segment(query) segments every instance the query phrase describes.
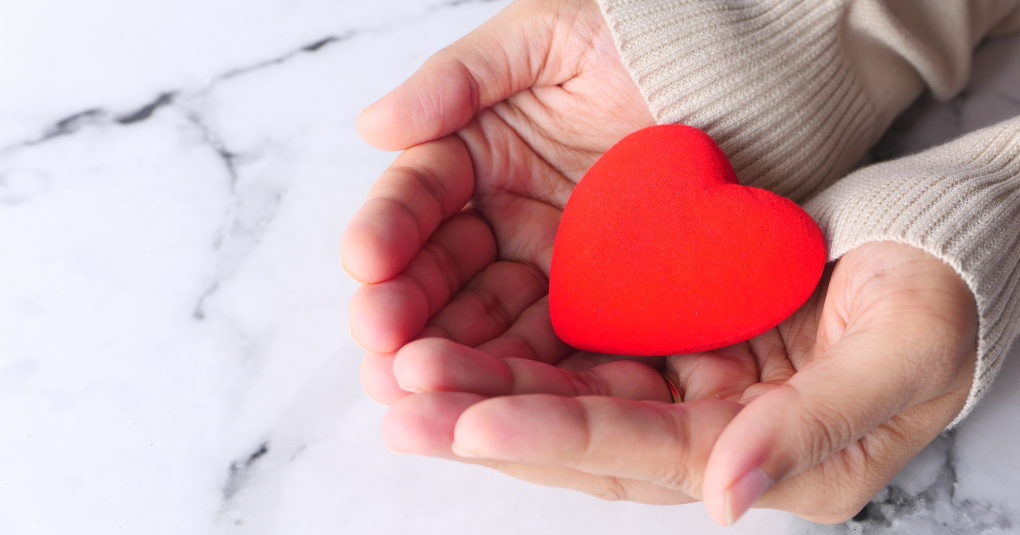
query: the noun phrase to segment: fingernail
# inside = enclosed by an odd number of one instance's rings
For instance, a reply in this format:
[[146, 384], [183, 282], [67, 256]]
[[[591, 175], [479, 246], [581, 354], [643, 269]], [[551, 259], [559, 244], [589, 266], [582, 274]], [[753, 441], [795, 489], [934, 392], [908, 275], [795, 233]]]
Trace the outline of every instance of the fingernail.
[[470, 452], [464, 451], [458, 447], [457, 443], [455, 442], [451, 444], [451, 450], [455, 455], [466, 458], [481, 458], [482, 456]]
[[727, 526], [732, 526], [753, 504], [760, 496], [772, 486], [772, 480], [760, 469], [754, 469], [735, 481], [725, 493], [725, 510]]
[[425, 392], [425, 390], [420, 388], [412, 387], [406, 387], [403, 385], [398, 381], [397, 383], [398, 387], [407, 392], [414, 394]]
[[421, 393], [426, 390], [420, 388], [414, 387], [409, 387], [402, 384], [400, 380], [396, 379], [397, 386], [402, 390], [414, 394]]

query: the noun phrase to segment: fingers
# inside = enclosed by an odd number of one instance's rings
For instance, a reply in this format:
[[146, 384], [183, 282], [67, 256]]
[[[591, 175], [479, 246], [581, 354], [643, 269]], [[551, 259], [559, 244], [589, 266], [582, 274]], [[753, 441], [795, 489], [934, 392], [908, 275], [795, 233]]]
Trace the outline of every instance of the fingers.
[[349, 328], [352, 338], [364, 349], [371, 352], [382, 353], [393, 353], [422, 329], [428, 317], [429, 304], [424, 292], [418, 284], [407, 276], [401, 275], [382, 283], [360, 286], [350, 300]]
[[474, 212], [463, 212], [447, 220], [424, 245], [403, 273], [416, 282], [423, 292], [428, 303], [428, 317], [432, 316], [448, 303], [465, 285], [496, 260], [496, 244], [489, 228]]
[[461, 462], [470, 462], [490, 467], [510, 476], [530, 483], [568, 489], [585, 493], [604, 500], [615, 501], [629, 501], [657, 505], [679, 505], [698, 501], [681, 491], [670, 489], [645, 481], [597, 475], [559, 466], [537, 465], [478, 459], [468, 459], [460, 458]]
[[517, 394], [542, 393], [571, 397], [593, 395], [612, 396], [625, 399], [665, 401], [670, 401], [668, 386], [656, 370], [640, 363], [622, 360], [608, 363], [582, 372], [564, 370], [551, 365], [524, 359], [500, 359], [477, 350], [442, 339], [431, 338], [413, 341], [398, 351], [393, 366], [393, 373], [402, 390], [418, 392], [431, 391], [450, 391], [474, 393], [488, 397]]
[[439, 336], [472, 347], [477, 346], [502, 334], [516, 321], [523, 311], [547, 294], [548, 282], [544, 274], [529, 265], [510, 262], [497, 262], [486, 267], [484, 271], [469, 282], [453, 300], [433, 317], [419, 337]]
[[[523, 312], [547, 293], [548, 284], [544, 274], [529, 265], [510, 262], [489, 263], [495, 254], [495, 247], [489, 234], [486, 239], [464, 239], [464, 235], [483, 234], [483, 230], [473, 231], [471, 225], [482, 226], [471, 214], [461, 214], [445, 223], [422, 249], [404, 273], [385, 282], [361, 286], [355, 293], [350, 304], [350, 328], [352, 336], [362, 347], [372, 352], [385, 353], [394, 352], [413, 338], [442, 337], [469, 346], [477, 346], [505, 333]], [[447, 300], [460, 286], [464, 286], [448, 305]], [[479, 275], [474, 273], [487, 264]]]
[[855, 515], [916, 455], [941, 433], [963, 406], [969, 389], [964, 387], [951, 393], [907, 409], [880, 426], [858, 441], [819, 464], [779, 484], [757, 502], [757, 506], [786, 510], [814, 522], [832, 524], [844, 522]]
[[403, 270], [442, 221], [459, 212], [469, 200], [473, 192], [473, 170], [470, 158], [463, 143], [457, 137], [448, 137], [435, 142], [411, 148], [400, 155], [374, 185], [363, 207], [354, 215], [341, 240], [341, 254], [344, 268], [353, 278], [363, 283], [377, 283], [390, 279]]
[[686, 355], [681, 355], [669, 358], [668, 370], [675, 374], [675, 384], [679, 387], [683, 401], [694, 401], [702, 399], [727, 399], [737, 402], [747, 388], [757, 383], [759, 376], [755, 358], [748, 348], [746, 342], [717, 350]]
[[[901, 255], [902, 262], [889, 269], [872, 269], [859, 281], [860, 271], [836, 268], [830, 285], [814, 357], [787, 382], [752, 401], [719, 438], [706, 469], [704, 497], [708, 513], [720, 524], [731, 525], [771, 486], [816, 465], [851, 446], [880, 425], [909, 408], [969, 384], [970, 366], [964, 362], [973, 357], [974, 333], [965, 318], [975, 314], [971, 294], [951, 269], [935, 259]], [[838, 338], [826, 334], [825, 325], [841, 325]], [[943, 303], [948, 288], [959, 298], [955, 303]], [[852, 255], [845, 267], [856, 266]], [[947, 424], [955, 414], [945, 415]], [[826, 348], [827, 339], [836, 341]]]
[[464, 141], [471, 156], [476, 175], [475, 206], [492, 225], [493, 232], [500, 246], [500, 259], [534, 264], [545, 273], [549, 273], [556, 232], [565, 205], [575, 184], [536, 153], [535, 148], [548, 142], [528, 143], [494, 113], [485, 112], [456, 134]]
[[409, 396], [393, 404], [383, 420], [382, 432], [387, 448], [395, 452], [425, 455], [487, 466], [524, 481], [580, 491], [608, 500], [627, 500], [653, 504], [682, 504], [694, 501], [692, 497], [682, 492], [644, 481], [596, 475], [560, 466], [543, 466], [484, 459], [468, 459], [455, 455], [451, 449], [455, 424], [459, 416], [482, 398], [463, 393], [423, 393]]
[[721, 437], [706, 470], [704, 497], [710, 516], [722, 525], [731, 525], [777, 482], [808, 469], [847, 447], [909, 405], [911, 397], [905, 374], [891, 373], [878, 363], [872, 362], [858, 368], [841, 362], [827, 361], [801, 370], [789, 382], [762, 395], [750, 403]]
[[390, 405], [398, 400], [410, 395], [411, 392], [402, 389], [395, 379], [393, 370], [394, 354], [380, 354], [368, 352], [364, 358], [360, 370], [360, 380], [363, 388], [370, 398], [384, 405]]
[[402, 274], [380, 283], [364, 285], [357, 290], [351, 300], [349, 325], [352, 336], [362, 347], [372, 352], [391, 353], [420, 333], [428, 318], [448, 302], [451, 296], [493, 261], [496, 247], [488, 228], [479, 218], [469, 211], [457, 215], [445, 222], [421, 248]]
[[370, 145], [385, 150], [400, 150], [450, 134], [463, 126], [479, 111], [535, 83], [548, 54], [552, 33], [550, 25], [541, 20], [542, 14], [550, 11], [522, 5], [518, 1], [466, 36], [433, 56], [409, 79], [360, 114], [357, 123], [358, 132]]
[[479, 350], [499, 358], [521, 358], [546, 363], [556, 363], [574, 350], [559, 339], [552, 327], [549, 312], [549, 299], [547, 295], [527, 308], [504, 334], [479, 346]]
[[740, 409], [739, 404], [717, 400], [708, 400], [686, 404], [647, 403], [604, 397], [565, 398], [547, 395], [525, 395], [490, 399], [471, 406], [460, 417], [455, 427], [453, 451], [460, 456], [501, 460], [520, 463], [563, 466], [591, 474], [641, 480], [694, 496], [700, 494], [701, 470], [717, 437]]
[[406, 397], [394, 403], [384, 417], [382, 423], [382, 435], [388, 449], [400, 453], [410, 453], [445, 458], [454, 458], [451, 448], [454, 427], [458, 418], [468, 407], [483, 400], [482, 396], [463, 393], [423, 393]]
[[[479, 351], [500, 359], [507, 358], [528, 359], [548, 363], [558, 362], [572, 349], [561, 341], [552, 330], [548, 314], [548, 298], [546, 297], [526, 309], [508, 331], [501, 336], [478, 347]], [[380, 403], [388, 405], [412, 393], [400, 387], [394, 375], [394, 353], [380, 354], [369, 352], [364, 358], [361, 369], [362, 386], [371, 398]], [[473, 392], [485, 395], [500, 395], [487, 388], [485, 384], [476, 385], [468, 381], [440, 379], [435, 377], [441, 368], [429, 370], [420, 365], [409, 366], [410, 370], [425, 368], [428, 376], [418, 379], [413, 371], [405, 371], [404, 380], [412, 391], [456, 391]], [[411, 342], [412, 349], [402, 348], [403, 353], [413, 359], [417, 343]], [[438, 339], [427, 339], [420, 343], [437, 343]], [[464, 347], [452, 342], [445, 342], [458, 348]], [[640, 399], [659, 399], [654, 396], [647, 396]], [[532, 388], [529, 392], [540, 391]]]
[[513, 390], [513, 371], [502, 361], [479, 351], [442, 338], [426, 338], [414, 341], [402, 347], [394, 361], [393, 373], [397, 383], [404, 389], [415, 392], [437, 392], [448, 391], [473, 393], [488, 397], [508, 394]]

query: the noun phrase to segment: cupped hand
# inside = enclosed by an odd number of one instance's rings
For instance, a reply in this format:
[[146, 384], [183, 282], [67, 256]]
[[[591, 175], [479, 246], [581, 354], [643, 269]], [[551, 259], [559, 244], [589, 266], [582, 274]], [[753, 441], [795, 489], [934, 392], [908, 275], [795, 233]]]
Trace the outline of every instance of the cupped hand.
[[858, 247], [841, 258], [806, 304], [777, 328], [744, 343], [705, 353], [668, 357], [664, 371], [680, 388], [684, 404], [639, 400], [663, 400], [667, 388], [641, 372], [642, 364], [574, 369], [515, 359], [503, 359], [441, 340], [418, 340], [398, 352], [394, 370], [398, 381], [423, 392], [394, 403], [384, 422], [384, 436], [391, 449], [478, 462], [528, 481], [580, 490], [605, 498], [658, 503], [683, 503], [702, 498], [713, 519], [730, 525], [752, 505], [786, 510], [818, 522], [842, 522], [854, 515], [914, 456], [952, 421], [966, 401], [973, 371], [976, 342], [976, 306], [971, 291], [952, 268], [917, 248], [895, 243], [872, 243]]
[[623, 65], [598, 7], [591, 1], [522, 0], [513, 4], [471, 34], [433, 56], [411, 78], [360, 114], [357, 128], [364, 139], [377, 148], [404, 151], [374, 185], [363, 207], [356, 213], [342, 239], [342, 258], [346, 271], [363, 285], [352, 299], [350, 329], [355, 340], [368, 351], [366, 389], [385, 402], [404, 394], [384, 377], [374, 386], [372, 370], [390, 367], [392, 353], [414, 338], [437, 335], [472, 348], [490, 342], [513, 354], [529, 350], [537, 359], [558, 361], [569, 350], [552, 336], [543, 300], [559, 216], [576, 182], [598, 157], [623, 136], [655, 122]]
[[[655, 122], [622, 64], [603, 19], [593, 2], [519, 0], [488, 23], [427, 61], [413, 77], [360, 115], [359, 132], [374, 147], [404, 151], [380, 178], [345, 233], [341, 246], [345, 270], [362, 284], [351, 303], [351, 334], [369, 352], [362, 366], [362, 384], [373, 398], [392, 406], [384, 422], [384, 437], [392, 449], [485, 464], [528, 481], [572, 488], [601, 496], [655, 503], [683, 503], [704, 498], [712, 516], [723, 522], [739, 516], [763, 487], [771, 488], [756, 504], [790, 510], [812, 519], [834, 521], [851, 515], [952, 419], [967, 397], [976, 326], [973, 298], [958, 276], [941, 262], [908, 247], [888, 244], [862, 246], [838, 263], [830, 284], [780, 327], [744, 344], [697, 355], [642, 360], [577, 352], [557, 339], [549, 323], [546, 280], [558, 218], [574, 184], [597, 157], [628, 133]], [[680, 385], [685, 403], [672, 404], [660, 370]]]

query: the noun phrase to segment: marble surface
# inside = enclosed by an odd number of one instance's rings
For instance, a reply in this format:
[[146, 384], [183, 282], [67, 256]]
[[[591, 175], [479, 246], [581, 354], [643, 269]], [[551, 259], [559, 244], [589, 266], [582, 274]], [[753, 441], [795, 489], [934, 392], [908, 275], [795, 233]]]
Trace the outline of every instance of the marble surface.
[[[347, 303], [356, 286], [341, 270], [338, 245], [343, 229], [375, 178], [395, 155], [372, 150], [359, 140], [352, 125], [358, 111], [409, 75], [429, 54], [472, 29], [508, 3], [465, 0], [184, 0], [161, 2], [38, 0], [0, 5], [0, 326], [0, 534], [166, 533], [309, 534], [713, 533], [726, 531], [710, 522], [701, 506], [661, 507], [602, 502], [580, 494], [524, 484], [481, 468], [388, 453], [377, 431], [384, 409], [366, 398], [357, 381], [361, 352], [347, 334]], [[941, 437], [919, 455], [855, 520], [839, 526], [819, 526], [776, 511], [754, 511], [727, 533], [1020, 533], [1020, 425], [1020, 356], [1013, 356], [988, 398], [954, 434]], [[924, 97], [897, 122], [874, 152], [876, 160], [911, 152], [1020, 113], [1020, 37], [984, 43], [976, 56], [974, 77], [964, 94], [945, 104]]]

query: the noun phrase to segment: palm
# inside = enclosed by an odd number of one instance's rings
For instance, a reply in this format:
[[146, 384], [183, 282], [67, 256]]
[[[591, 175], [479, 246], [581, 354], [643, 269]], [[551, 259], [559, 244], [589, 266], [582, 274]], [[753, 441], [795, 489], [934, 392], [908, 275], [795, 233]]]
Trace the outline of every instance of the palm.
[[548, 275], [552, 243], [562, 210], [575, 184], [598, 157], [625, 135], [654, 123], [634, 84], [621, 63], [600, 13], [593, 3], [542, 6], [547, 18], [545, 31], [533, 31], [528, 36], [530, 47], [540, 52], [527, 62], [541, 64], [533, 84], [482, 110], [457, 135], [464, 141], [474, 166], [474, 208], [483, 214], [492, 228], [501, 259], [531, 265]]
[[[342, 248], [345, 270], [363, 284], [352, 300], [350, 327], [355, 339], [369, 351], [362, 368], [362, 384], [372, 397], [391, 406], [382, 427], [388, 445], [394, 450], [466, 460], [451, 447], [470, 445], [470, 456], [520, 478], [606, 496], [653, 503], [683, 503], [704, 492], [715, 497], [712, 507], [719, 518], [720, 499], [736, 468], [762, 444], [779, 445], [794, 475], [766, 494], [760, 503], [834, 519], [847, 515], [948, 423], [966, 398], [975, 335], [973, 298], [953, 269], [909, 246], [863, 246], [847, 254], [803, 307], [777, 327], [747, 342], [702, 354], [642, 358], [578, 352], [558, 340], [550, 324], [546, 297], [553, 242], [563, 207], [583, 172], [618, 139], [655, 122], [624, 68], [595, 3], [587, 0], [519, 0], [490, 22], [430, 60], [416, 75], [359, 116], [359, 132], [374, 147], [404, 151], [380, 178], [345, 233]], [[771, 433], [799, 417], [822, 429], [822, 439]], [[685, 404], [640, 403], [671, 400], [661, 372], [680, 387]], [[905, 356], [917, 359], [939, 358], [923, 379]], [[853, 385], [853, 416], [838, 412], [849, 399], [832, 384]], [[807, 456], [794, 447], [798, 440], [809, 445]]]
[[694, 401], [704, 399], [724, 399], [745, 404], [787, 380], [810, 359], [816, 348], [817, 332], [825, 295], [824, 289], [829, 273], [826, 279], [804, 305], [790, 317], [774, 328], [750, 340], [721, 349], [694, 354], [668, 357], [665, 373], [681, 388], [684, 401]]
[[[425, 392], [395, 404], [384, 424], [384, 435], [393, 449], [453, 458], [450, 447], [456, 429], [457, 443], [483, 443], [490, 456], [504, 461], [476, 460], [524, 480], [573, 488], [601, 496], [653, 503], [686, 503], [701, 497], [705, 466], [718, 439], [735, 418], [750, 410], [760, 419], [771, 407], [752, 402], [783, 383], [798, 383], [797, 392], [830, 388], [820, 375], [840, 370], [858, 391], [844, 395], [875, 396], [874, 403], [890, 414], [857, 440], [776, 488], [761, 504], [791, 510], [825, 521], [858, 510], [899, 468], [944, 428], [966, 398], [971, 363], [961, 358], [941, 360], [926, 369], [937, 393], [909, 390], [911, 365], [888, 358], [897, 352], [895, 336], [906, 335], [921, 354], [946, 354], [947, 349], [963, 349], [963, 357], [974, 336], [967, 314], [940, 316], [946, 305], [967, 312], [970, 294], [949, 267], [909, 246], [885, 243], [867, 245], [846, 255], [799, 310], [775, 328], [751, 340], [714, 351], [652, 359], [644, 364], [614, 356], [568, 351], [553, 365], [515, 358], [497, 359], [485, 353], [491, 343], [472, 349], [441, 340], [420, 340], [400, 351], [394, 370], [401, 380]], [[655, 367], [669, 375], [683, 392], [684, 406], [632, 403], [617, 398], [666, 401], [669, 394]], [[585, 416], [563, 417], [563, 396], [582, 396]], [[611, 459], [626, 459], [634, 447], [648, 450], [647, 466], [624, 467]], [[677, 414], [658, 407], [686, 407], [682, 433], [663, 425]], [[583, 444], [575, 457], [564, 456], [562, 444]], [[872, 344], [877, 339], [887, 346], [861, 352], [859, 344]], [[509, 394], [555, 394], [551, 396], [515, 396], [486, 399]], [[927, 399], [912, 406], [902, 395]], [[882, 475], [862, 479], [863, 472]]]
[[[780, 326], [751, 341], [717, 351], [667, 358], [639, 358], [578, 352], [557, 340], [548, 317], [547, 280], [555, 234], [562, 210], [576, 182], [600, 155], [626, 134], [655, 122], [624, 68], [597, 7], [591, 2], [542, 3], [538, 22], [526, 21], [529, 56], [510, 61], [501, 87], [470, 89], [478, 111], [455, 134], [466, 154], [448, 150], [470, 174], [450, 177], [435, 170], [414, 172], [416, 182], [431, 181], [421, 189], [443, 204], [459, 189], [470, 193], [472, 211], [445, 220], [404, 270], [426, 297], [425, 313], [410, 305], [374, 310], [371, 302], [361, 307], [357, 296], [352, 308], [352, 332], [368, 349], [387, 354], [414, 338], [443, 338], [500, 358], [535, 361], [578, 373], [560, 381], [557, 393], [573, 394], [598, 393], [641, 399], [670, 399], [657, 371], [672, 375], [688, 400], [718, 397], [734, 399], [756, 394], [790, 376], [803, 352], [810, 349], [819, 306], [807, 306]], [[406, 351], [405, 369], [432, 370], [428, 376], [406, 371], [403, 386], [417, 390], [480, 390], [446, 373], [432, 361], [409, 365], [407, 361], [434, 359], [435, 353]], [[380, 401], [389, 402], [402, 396], [391, 380], [390, 358], [383, 358], [366, 379], [366, 388]], [[513, 393], [547, 391], [549, 378], [531, 367], [538, 383], [521, 380], [514, 385]], [[514, 79], [529, 71], [532, 83], [514, 92]], [[493, 31], [483, 26], [478, 32], [520, 38], [516, 31]], [[486, 94], [511, 94], [483, 108]], [[380, 337], [371, 331], [395, 333], [384, 344], [371, 343]], [[369, 282], [391, 278], [393, 268], [379, 276], [359, 277]], [[390, 257], [393, 251], [376, 250], [360, 256]], [[520, 49], [519, 43], [496, 43], [506, 50]], [[347, 235], [356, 234], [354, 221]], [[474, 211], [488, 224], [480, 225]], [[487, 60], [479, 70], [493, 67]]]
[[[359, 128], [368, 141], [390, 149], [427, 141], [407, 149], [378, 183], [344, 235], [344, 265], [356, 279], [376, 285], [363, 288], [352, 302], [351, 333], [368, 350], [385, 355], [414, 338], [441, 337], [472, 348], [485, 344], [493, 354], [559, 362], [571, 351], [553, 336], [544, 299], [554, 239], [562, 209], [580, 176], [600, 155], [624, 135], [655, 122], [621, 62], [600, 12], [593, 2], [515, 4], [476, 32], [487, 40], [475, 43], [471, 35], [425, 64], [423, 79], [439, 80], [436, 87], [401, 87], [359, 120]], [[425, 124], [417, 134], [406, 134], [397, 122], [403, 115], [421, 113], [420, 93], [463, 96], [441, 111], [450, 116]]]

